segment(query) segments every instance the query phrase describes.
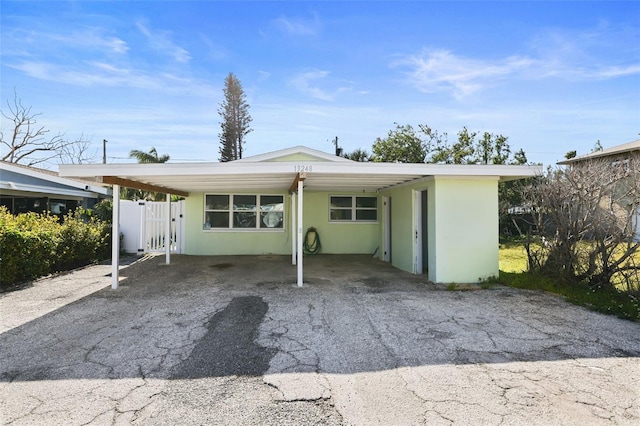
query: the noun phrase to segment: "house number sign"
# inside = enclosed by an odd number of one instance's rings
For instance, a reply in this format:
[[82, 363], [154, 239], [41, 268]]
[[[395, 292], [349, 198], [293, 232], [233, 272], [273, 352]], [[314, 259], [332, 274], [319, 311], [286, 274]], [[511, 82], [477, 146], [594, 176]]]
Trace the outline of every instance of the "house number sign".
[[312, 165], [299, 164], [295, 164], [297, 165], [294, 165], [294, 171], [297, 172], [312, 172]]

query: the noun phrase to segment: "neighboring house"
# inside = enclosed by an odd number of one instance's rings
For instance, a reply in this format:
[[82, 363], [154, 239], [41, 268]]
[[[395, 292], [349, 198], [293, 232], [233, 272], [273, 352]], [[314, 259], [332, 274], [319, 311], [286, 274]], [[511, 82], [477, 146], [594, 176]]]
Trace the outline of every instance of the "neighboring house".
[[[632, 161], [640, 161], [640, 140], [631, 142], [583, 155], [559, 162], [558, 164], [573, 167], [579, 167], [587, 162], [594, 160], [604, 160], [610, 162], [611, 166], [623, 165], [627, 162]], [[627, 215], [630, 209], [635, 209], [636, 213], [635, 228], [636, 239], [640, 239], [640, 208], [639, 204], [640, 200], [627, 200], [622, 203], [626, 205], [617, 206], [622, 212], [623, 208], [627, 213], [621, 213], [621, 215]]]
[[28, 212], [39, 212], [47, 211], [53, 214], [62, 215], [78, 207], [91, 208], [102, 198], [111, 198], [111, 190], [93, 182], [59, 177], [57, 173], [47, 170], [8, 162], [0, 161], [0, 205], [5, 206], [11, 213], [16, 214]]
[[[320, 236], [323, 254], [366, 254], [375, 255], [401, 269], [418, 274], [427, 273], [432, 282], [476, 282], [498, 274], [498, 181], [535, 176], [541, 173], [541, 166], [483, 165], [448, 165], [357, 162], [300, 146], [225, 163], [200, 163], [60, 165], [61, 176], [98, 179], [118, 190], [119, 185], [185, 196], [185, 253], [192, 255], [239, 255], [291, 254], [293, 264], [298, 264], [298, 285], [302, 284], [302, 240], [307, 229], [314, 226]], [[114, 202], [114, 216], [120, 209]], [[117, 287], [117, 277], [113, 277], [113, 286]]]
[[597, 159], [605, 158], [612, 161], [612, 163], [616, 161], [623, 161], [632, 158], [640, 158], [640, 140], [634, 141], [620, 145], [583, 155], [559, 162], [560, 165], [576, 165], [582, 162]]

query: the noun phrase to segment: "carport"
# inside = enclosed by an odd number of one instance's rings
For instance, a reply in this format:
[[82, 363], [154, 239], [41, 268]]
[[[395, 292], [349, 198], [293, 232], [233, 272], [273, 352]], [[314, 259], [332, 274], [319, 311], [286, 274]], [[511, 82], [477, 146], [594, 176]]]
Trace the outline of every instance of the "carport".
[[[311, 191], [315, 193], [368, 194], [373, 197], [379, 197], [385, 205], [377, 207], [376, 223], [379, 228], [373, 231], [380, 237], [381, 258], [402, 269], [417, 273], [423, 273], [423, 260], [418, 254], [427, 249], [429, 254], [426, 265], [431, 281], [438, 282], [460, 277], [446, 255], [436, 256], [439, 252], [460, 249], [451, 244], [451, 238], [468, 233], [476, 235], [464, 244], [477, 252], [479, 257], [478, 264], [486, 263], [487, 255], [492, 267], [469, 276], [486, 276], [497, 269], [497, 250], [486, 253], [485, 247], [491, 247], [497, 240], [497, 183], [501, 181], [533, 176], [541, 172], [541, 166], [484, 165], [455, 165], [371, 163], [356, 162], [304, 147], [294, 147], [226, 163], [102, 164], [60, 166], [60, 176], [94, 179], [104, 185], [113, 185], [113, 192], [117, 194], [121, 186], [164, 193], [169, 204], [171, 194], [197, 199], [192, 202], [192, 209], [187, 208], [187, 222], [201, 223], [202, 216], [193, 206], [201, 205], [200, 200], [209, 193], [276, 191], [289, 194], [289, 209], [292, 264], [297, 266], [297, 286], [303, 285], [303, 233], [305, 221], [304, 208], [305, 193]], [[112, 239], [112, 289], [118, 287], [119, 249], [119, 238]], [[475, 196], [473, 210], [487, 211], [484, 215], [472, 218], [461, 206], [465, 198]], [[113, 236], [119, 235], [119, 199], [115, 196], [113, 211]], [[424, 245], [419, 244], [423, 226], [432, 231]], [[465, 228], [447, 221], [447, 217], [456, 217], [466, 223]], [[422, 206], [418, 196], [428, 191], [428, 197]], [[386, 201], [394, 196], [393, 215]], [[393, 260], [386, 253], [394, 246], [396, 254]], [[169, 243], [166, 247], [166, 264], [170, 263]], [[194, 238], [205, 238], [201, 228], [199, 233], [193, 232]], [[191, 254], [206, 254], [193, 249]], [[170, 217], [166, 224], [167, 231], [170, 226]], [[393, 223], [394, 233], [389, 232]], [[423, 221], [420, 214], [429, 219]]]

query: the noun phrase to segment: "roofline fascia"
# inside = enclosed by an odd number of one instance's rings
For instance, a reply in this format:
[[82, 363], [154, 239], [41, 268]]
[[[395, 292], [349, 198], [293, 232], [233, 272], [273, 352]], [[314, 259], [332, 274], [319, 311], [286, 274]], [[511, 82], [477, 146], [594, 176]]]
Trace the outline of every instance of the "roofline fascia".
[[64, 196], [70, 196], [84, 198], [100, 198], [100, 196], [109, 196], [109, 193], [103, 194], [105, 188], [100, 188], [101, 192], [100, 193], [87, 190], [69, 190], [39, 186], [35, 185], [17, 184], [10, 182], [0, 182], [0, 189], [10, 191], [14, 191], [34, 193]]
[[339, 162], [334, 163], [316, 162], [302, 162], [294, 162], [186, 163], [130, 164], [60, 165], [60, 175], [69, 177], [125, 176], [131, 178], [138, 176], [161, 176], [174, 175], [189, 176], [212, 175], [247, 175], [270, 174], [295, 174], [305, 169], [310, 176], [316, 173], [330, 173], [350, 175], [362, 174], [385, 175], [402, 175], [406, 174], [444, 176], [494, 176], [518, 178], [531, 177], [542, 174], [542, 166], [538, 165], [453, 165], [431, 164]]
[[98, 185], [94, 185], [89, 182], [84, 183], [65, 178], [63, 177], [41, 172], [32, 168], [13, 165], [10, 163], [4, 162], [0, 164], [0, 168], [8, 171], [51, 182], [84, 190], [89, 190], [100, 193], [103, 195], [110, 195], [104, 188]]

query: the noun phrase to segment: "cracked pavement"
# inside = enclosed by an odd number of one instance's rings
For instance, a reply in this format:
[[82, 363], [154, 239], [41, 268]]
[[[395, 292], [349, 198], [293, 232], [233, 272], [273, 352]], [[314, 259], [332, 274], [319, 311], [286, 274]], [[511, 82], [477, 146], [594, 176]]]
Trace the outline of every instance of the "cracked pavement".
[[172, 256], [172, 265], [163, 265], [164, 257], [146, 257], [123, 269], [120, 289], [109, 289], [109, 266], [99, 265], [35, 282], [32, 287], [0, 295], [0, 419], [1, 425], [240, 424], [412, 425], [421, 424], [634, 425], [640, 423], [640, 323], [617, 319], [568, 304], [552, 294], [499, 287], [473, 291], [450, 291], [366, 256], [329, 256], [305, 257], [305, 286], [295, 288], [295, 270], [288, 256], [228, 257]]

